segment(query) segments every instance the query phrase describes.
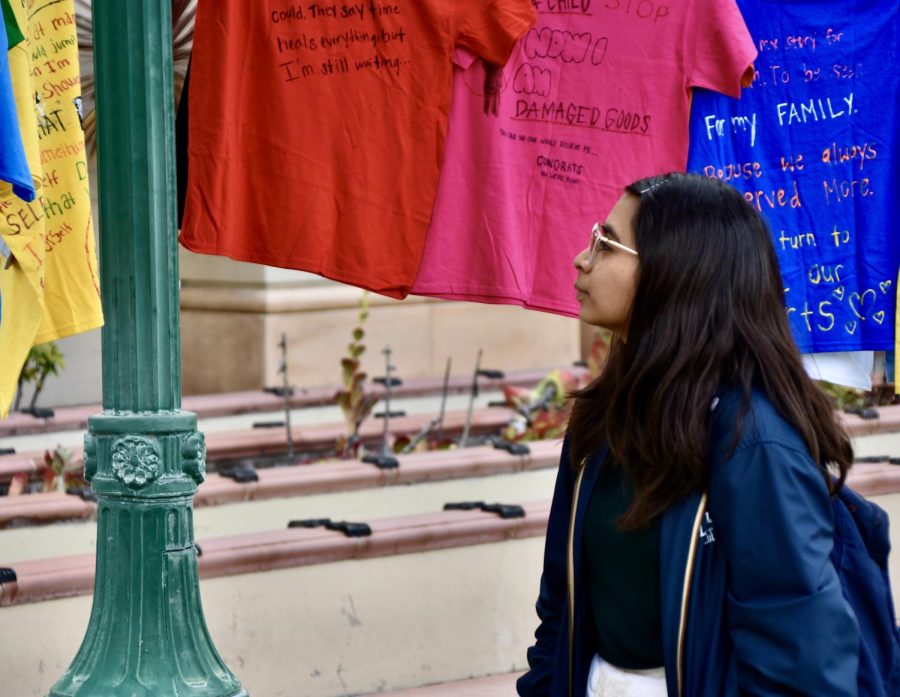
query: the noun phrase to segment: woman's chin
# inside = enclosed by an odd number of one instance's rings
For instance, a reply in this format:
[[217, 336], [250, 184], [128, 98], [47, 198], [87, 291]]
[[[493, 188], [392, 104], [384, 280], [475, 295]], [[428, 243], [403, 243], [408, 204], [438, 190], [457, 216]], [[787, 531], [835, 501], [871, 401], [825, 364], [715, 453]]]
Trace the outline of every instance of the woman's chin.
[[579, 319], [583, 322], [590, 325], [603, 328], [601, 324], [597, 321], [597, 318], [584, 303], [582, 303], [579, 312]]

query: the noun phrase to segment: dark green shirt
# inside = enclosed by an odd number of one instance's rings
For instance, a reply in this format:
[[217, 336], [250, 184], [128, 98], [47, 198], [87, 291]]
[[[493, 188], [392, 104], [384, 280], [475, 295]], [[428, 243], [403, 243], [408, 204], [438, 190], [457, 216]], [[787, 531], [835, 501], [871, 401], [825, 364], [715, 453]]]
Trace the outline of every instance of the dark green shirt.
[[16, 17], [8, 0], [0, 0], [0, 8], [2, 12], [5, 28], [8, 40], [8, 48], [11, 49], [18, 44], [24, 41], [24, 37], [16, 21]]
[[662, 646], [659, 549], [660, 537], [658, 518], [648, 529], [637, 532], [621, 531], [614, 521], [629, 507], [634, 493], [621, 468], [605, 465], [590, 500], [586, 511], [584, 544], [588, 589], [597, 637], [597, 653], [606, 661], [621, 668], [642, 669], [663, 666]]

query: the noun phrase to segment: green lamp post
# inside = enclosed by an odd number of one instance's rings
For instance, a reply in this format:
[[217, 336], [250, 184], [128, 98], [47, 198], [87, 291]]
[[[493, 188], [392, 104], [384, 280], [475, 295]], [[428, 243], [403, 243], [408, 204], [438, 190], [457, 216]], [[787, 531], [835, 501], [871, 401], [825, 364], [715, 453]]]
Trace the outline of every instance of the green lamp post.
[[192, 498], [204, 477], [205, 449], [195, 415], [181, 410], [178, 275], [170, 0], [93, 0], [100, 210], [100, 268], [106, 324], [102, 332], [103, 414], [90, 418], [85, 443], [85, 473], [98, 497], [97, 564], [92, 613], [83, 643], [70, 667], [50, 690], [49, 697], [239, 697], [247, 694], [219, 656], [208, 633], [201, 607], [192, 521]]

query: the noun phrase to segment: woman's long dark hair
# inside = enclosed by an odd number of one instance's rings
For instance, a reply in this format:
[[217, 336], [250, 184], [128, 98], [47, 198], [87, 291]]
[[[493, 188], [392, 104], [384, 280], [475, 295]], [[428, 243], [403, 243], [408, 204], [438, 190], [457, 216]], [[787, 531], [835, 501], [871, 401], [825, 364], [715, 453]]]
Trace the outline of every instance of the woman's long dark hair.
[[[834, 492], [843, 484], [853, 456], [849, 438], [836, 421], [832, 404], [805, 373], [785, 315], [783, 281], [766, 223], [736, 190], [716, 180], [696, 175], [672, 174], [639, 181], [626, 188], [641, 200], [634, 224], [640, 271], [625, 341], [615, 337], [603, 374], [576, 394], [568, 429], [573, 463], [579, 463], [605, 443], [610, 447], [611, 462], [625, 469], [634, 485], [635, 499], [618, 523], [624, 529], [642, 529], [690, 491], [707, 488], [711, 401], [721, 386], [731, 383], [744, 391], [741, 421], [749, 405], [751, 384], [760, 385], [782, 416], [799, 432]], [[829, 467], [835, 468], [837, 477], [832, 485]]]

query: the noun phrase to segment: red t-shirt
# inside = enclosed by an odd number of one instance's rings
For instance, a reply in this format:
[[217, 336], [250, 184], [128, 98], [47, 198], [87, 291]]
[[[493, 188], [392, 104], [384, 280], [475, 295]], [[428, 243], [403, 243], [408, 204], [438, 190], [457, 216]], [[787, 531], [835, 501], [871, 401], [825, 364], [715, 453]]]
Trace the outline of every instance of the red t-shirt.
[[239, 260], [308, 271], [395, 297], [405, 297], [418, 269], [435, 192], [447, 127], [452, 87], [452, 58], [455, 47], [463, 47], [493, 63], [505, 64], [516, 40], [535, 22], [531, 0], [397, 0], [315, 4], [278, 1], [202, 0], [198, 8], [191, 70], [189, 144], [189, 180], [180, 243], [196, 252], [223, 255]]

